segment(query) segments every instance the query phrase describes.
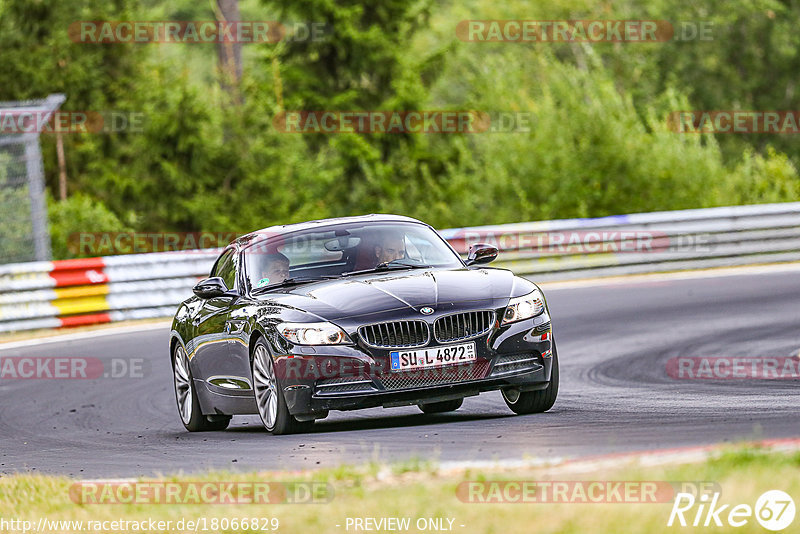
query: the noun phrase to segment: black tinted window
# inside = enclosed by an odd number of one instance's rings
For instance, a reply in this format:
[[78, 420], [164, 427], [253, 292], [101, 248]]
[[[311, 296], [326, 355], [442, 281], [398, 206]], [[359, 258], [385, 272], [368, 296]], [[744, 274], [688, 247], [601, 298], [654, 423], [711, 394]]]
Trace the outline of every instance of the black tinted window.
[[276, 234], [245, 249], [242, 257], [250, 287], [256, 288], [278, 283], [288, 277], [322, 276], [338, 276], [355, 271], [372, 269], [383, 263], [402, 262], [411, 265], [458, 268], [462, 266], [458, 256], [434, 230], [422, 224], [399, 221], [379, 221], [333, 224], [280, 235]]
[[235, 251], [231, 249], [225, 252], [217, 261], [213, 270], [212, 271], [211, 276], [217, 276], [222, 278], [229, 289], [235, 289], [236, 279], [236, 256]]

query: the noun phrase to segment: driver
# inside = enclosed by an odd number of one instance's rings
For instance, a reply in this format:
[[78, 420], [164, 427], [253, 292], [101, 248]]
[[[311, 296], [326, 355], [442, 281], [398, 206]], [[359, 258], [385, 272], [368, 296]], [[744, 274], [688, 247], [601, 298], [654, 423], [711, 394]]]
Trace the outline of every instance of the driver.
[[387, 233], [382, 235], [379, 243], [374, 246], [374, 253], [378, 264], [385, 263], [404, 258], [406, 254], [405, 239], [403, 234]]
[[289, 277], [289, 269], [290, 261], [288, 257], [280, 253], [266, 254], [262, 263], [260, 276], [257, 280], [256, 287], [261, 287], [282, 282]]

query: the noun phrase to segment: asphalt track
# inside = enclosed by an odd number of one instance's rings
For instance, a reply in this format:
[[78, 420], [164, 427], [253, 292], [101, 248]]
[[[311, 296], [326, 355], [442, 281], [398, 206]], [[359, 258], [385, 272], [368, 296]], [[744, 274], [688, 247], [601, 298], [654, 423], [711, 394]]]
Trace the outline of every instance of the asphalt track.
[[426, 416], [413, 407], [330, 413], [309, 435], [269, 436], [255, 417], [236, 417], [228, 431], [190, 434], [180, 424], [174, 400], [167, 350], [168, 331], [161, 326], [145, 332], [125, 333], [25, 347], [0, 349], [0, 356], [79, 356], [101, 358], [144, 358], [144, 378], [80, 380], [0, 380], [0, 472], [31, 471], [86, 477], [145, 476], [211, 468], [249, 470], [327, 467], [373, 460], [433, 459], [442, 462], [536, 458], [551, 459], [719, 443], [746, 439], [800, 437], [800, 380], [675, 380], [664, 372], [667, 359], [677, 356], [788, 356], [800, 349], [800, 270], [691, 279], [629, 280], [622, 283], [547, 289], [562, 369], [561, 391], [555, 407], [545, 415], [513, 416], [497, 391], [466, 399], [458, 413]]

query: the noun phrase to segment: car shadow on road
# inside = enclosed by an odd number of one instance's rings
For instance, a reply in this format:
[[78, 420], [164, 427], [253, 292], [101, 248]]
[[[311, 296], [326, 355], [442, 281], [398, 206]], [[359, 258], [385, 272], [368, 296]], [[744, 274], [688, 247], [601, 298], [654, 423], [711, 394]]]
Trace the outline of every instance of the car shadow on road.
[[[316, 422], [306, 434], [320, 434], [346, 432], [364, 430], [375, 430], [395, 428], [422, 427], [450, 423], [468, 423], [483, 420], [501, 419], [516, 416], [512, 413], [506, 414], [447, 413], [443, 414], [425, 414], [421, 413], [386, 416], [361, 416], [345, 419], [338, 419], [330, 421], [324, 420]], [[227, 429], [225, 433], [266, 433], [266, 429], [259, 425], [252, 424], [245, 426], [233, 426]]]

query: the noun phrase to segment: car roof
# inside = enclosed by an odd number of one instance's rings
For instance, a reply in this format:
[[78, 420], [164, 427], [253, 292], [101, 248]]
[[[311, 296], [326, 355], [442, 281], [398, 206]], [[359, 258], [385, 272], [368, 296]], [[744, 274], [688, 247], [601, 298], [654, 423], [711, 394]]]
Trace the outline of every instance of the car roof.
[[410, 217], [390, 214], [369, 214], [365, 215], [322, 219], [285, 225], [278, 225], [269, 227], [253, 232], [247, 234], [236, 239], [233, 243], [241, 247], [248, 246], [258, 242], [267, 240], [277, 235], [281, 235], [316, 228], [321, 228], [346, 223], [375, 222], [409, 222], [421, 224], [426, 224], [421, 221]]

